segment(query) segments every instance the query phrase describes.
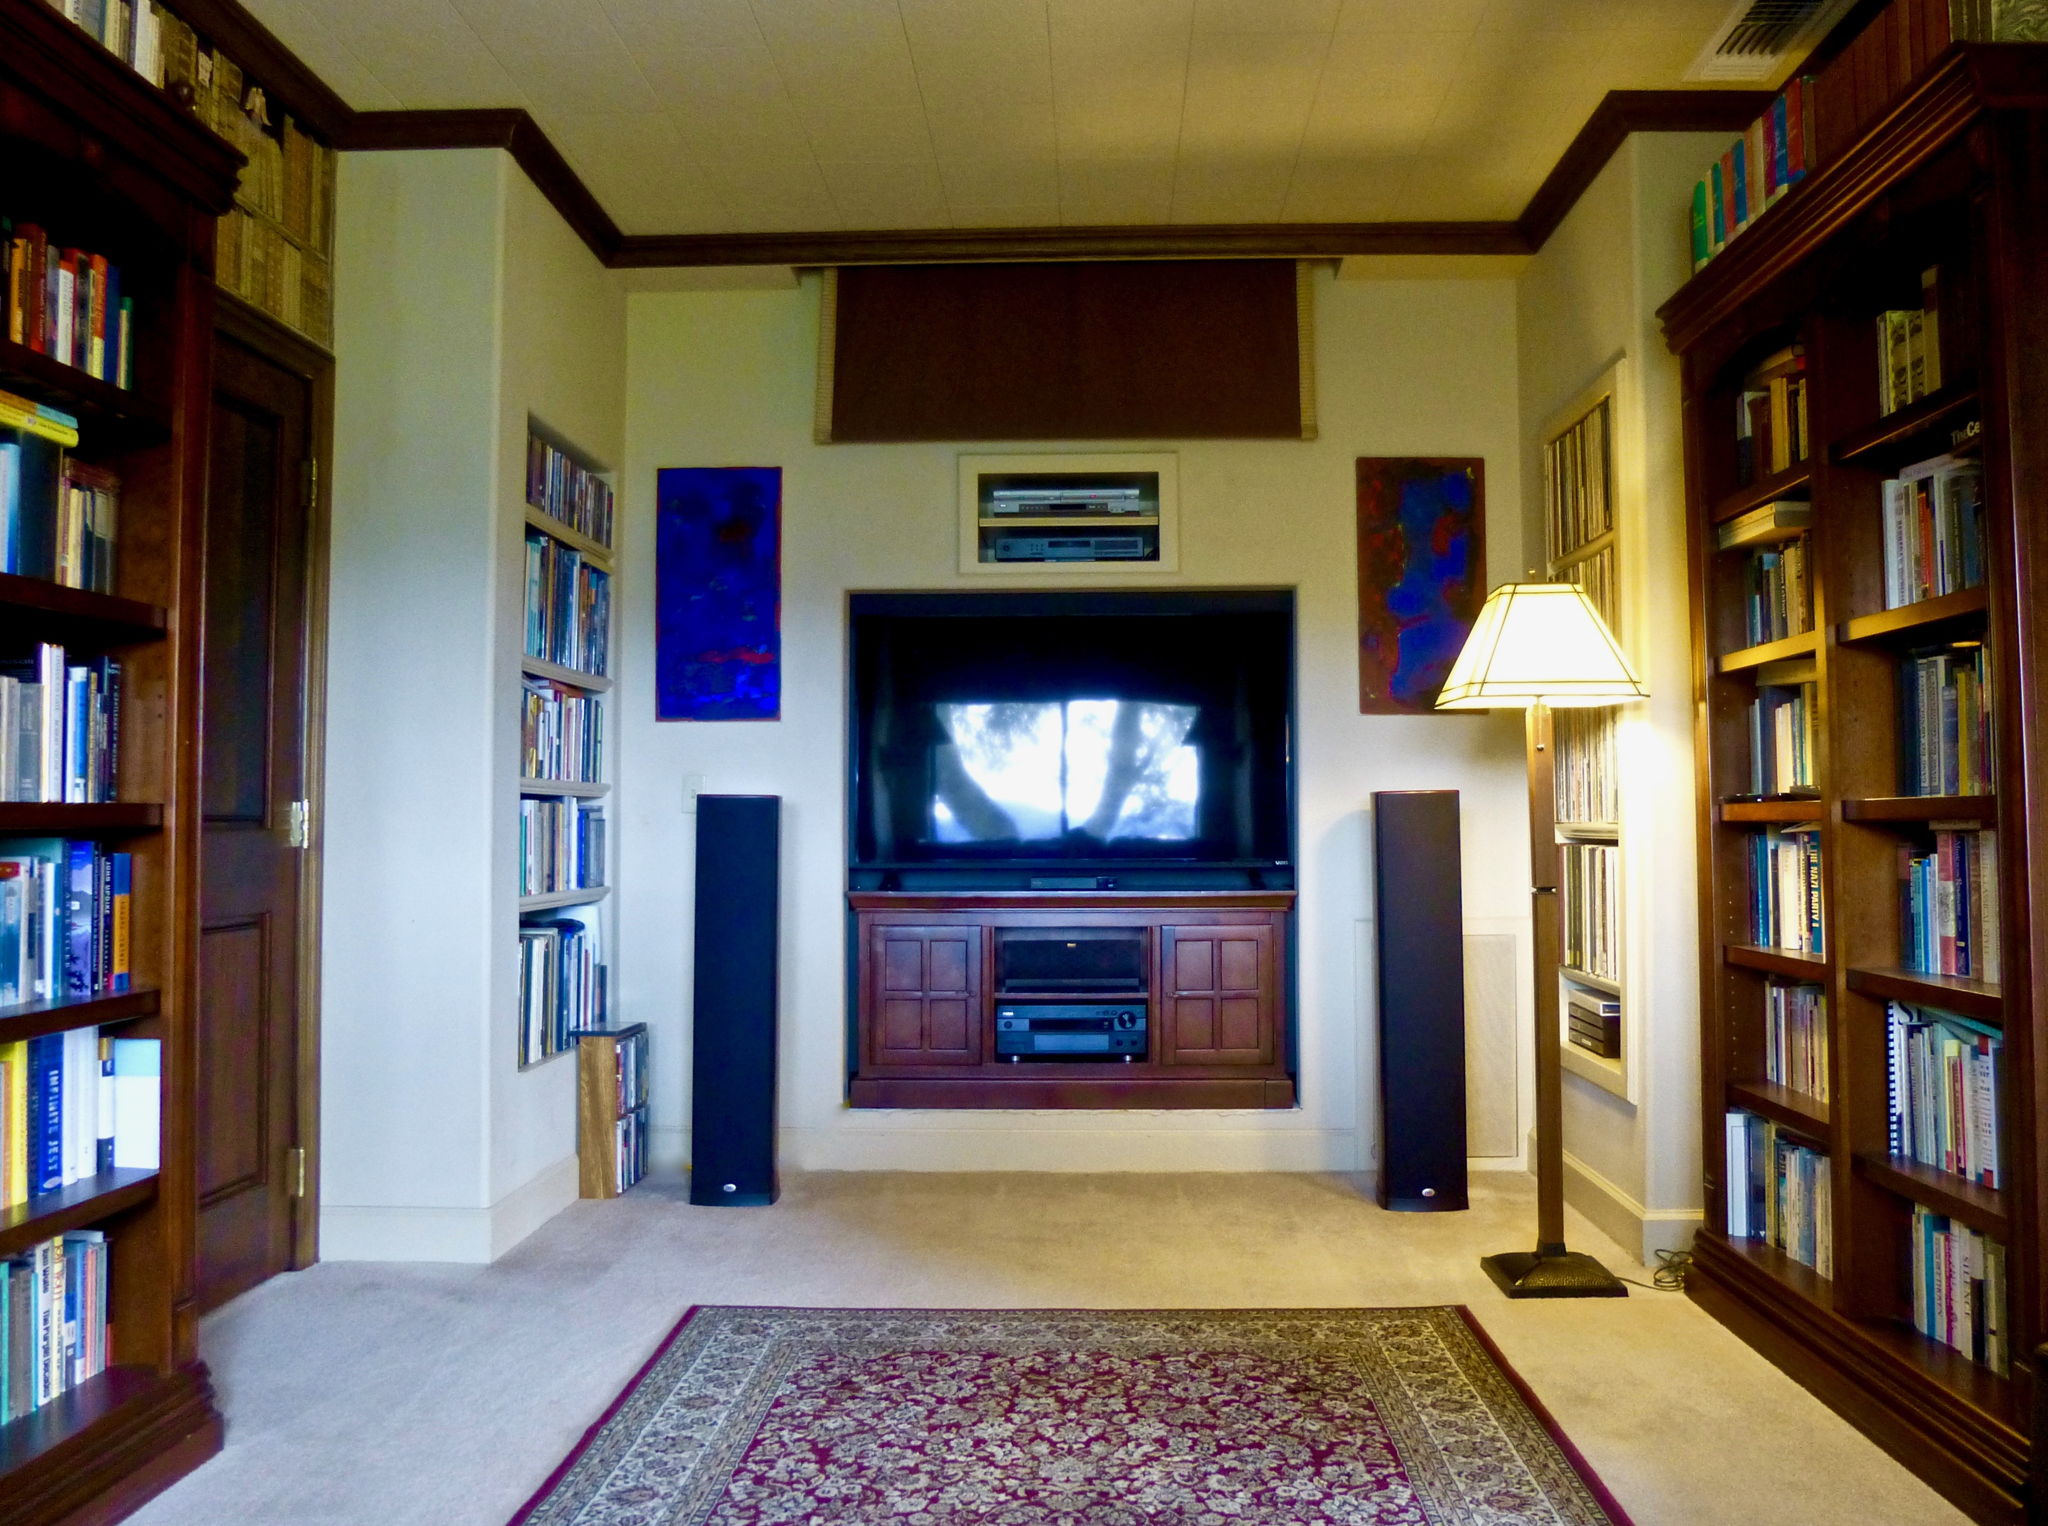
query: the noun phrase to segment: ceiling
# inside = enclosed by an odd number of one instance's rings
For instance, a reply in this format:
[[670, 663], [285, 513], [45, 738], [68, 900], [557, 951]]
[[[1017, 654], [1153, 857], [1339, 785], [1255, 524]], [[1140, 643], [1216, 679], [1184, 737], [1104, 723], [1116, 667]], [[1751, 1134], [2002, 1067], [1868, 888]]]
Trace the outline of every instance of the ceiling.
[[627, 235], [1139, 224], [1514, 219], [1607, 90], [1672, 88], [1729, 10], [1729, 0], [327, 0], [243, 0], [247, 8], [356, 110], [524, 107]]

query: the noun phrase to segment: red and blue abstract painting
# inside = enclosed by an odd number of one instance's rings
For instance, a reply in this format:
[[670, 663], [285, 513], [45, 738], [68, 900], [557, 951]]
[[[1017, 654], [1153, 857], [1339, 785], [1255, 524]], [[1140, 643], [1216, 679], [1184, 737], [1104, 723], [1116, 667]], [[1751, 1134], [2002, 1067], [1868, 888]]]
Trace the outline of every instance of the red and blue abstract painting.
[[656, 619], [657, 720], [774, 720], [780, 714], [780, 468], [667, 468], [657, 470]]
[[1357, 532], [1359, 595], [1360, 710], [1368, 715], [1429, 713], [1483, 603], [1485, 594], [1483, 462], [1480, 458], [1368, 458], [1357, 459]]

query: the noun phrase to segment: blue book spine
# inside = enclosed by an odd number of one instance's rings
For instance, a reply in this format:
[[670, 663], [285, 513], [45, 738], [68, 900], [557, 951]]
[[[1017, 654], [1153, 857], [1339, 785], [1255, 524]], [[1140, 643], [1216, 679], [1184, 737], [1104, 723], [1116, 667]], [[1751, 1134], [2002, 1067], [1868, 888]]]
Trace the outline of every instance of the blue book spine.
[[1774, 171], [1774, 185], [1779, 188], [1789, 187], [1793, 179], [1789, 160], [1787, 110], [1786, 96], [1781, 92], [1772, 104], [1772, 148]]
[[117, 911], [124, 899], [132, 895], [132, 857], [124, 851], [111, 854], [109, 925], [110, 990], [123, 993], [131, 988], [131, 974], [124, 964], [128, 951], [123, 945], [123, 936], [128, 930], [117, 918]]
[[1752, 217], [1752, 210], [1749, 206], [1748, 187], [1747, 147], [1745, 139], [1738, 138], [1733, 145], [1735, 224], [1738, 229], [1746, 228]]
[[36, 1193], [54, 1191], [63, 1186], [63, 1040], [61, 1034], [40, 1036], [29, 1041], [30, 1132], [29, 1136], [30, 1190]]
[[19, 571], [20, 545], [19, 526], [20, 504], [21, 448], [15, 440], [0, 440], [0, 571], [14, 573]]
[[85, 840], [68, 843], [63, 955], [64, 995], [71, 1000], [88, 999], [92, 994], [95, 871], [94, 867], [95, 845]]

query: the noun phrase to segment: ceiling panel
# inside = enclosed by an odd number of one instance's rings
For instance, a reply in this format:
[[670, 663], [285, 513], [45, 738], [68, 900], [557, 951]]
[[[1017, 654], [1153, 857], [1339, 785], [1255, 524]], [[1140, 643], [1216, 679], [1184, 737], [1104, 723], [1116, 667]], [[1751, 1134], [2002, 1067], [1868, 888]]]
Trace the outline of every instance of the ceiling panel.
[[1517, 215], [1606, 90], [1672, 88], [1724, 14], [1727, 0], [346, 0], [246, 0], [251, 10], [348, 101], [362, 110], [503, 106], [531, 109], [620, 226], [632, 232], [1229, 221], [1502, 218]]

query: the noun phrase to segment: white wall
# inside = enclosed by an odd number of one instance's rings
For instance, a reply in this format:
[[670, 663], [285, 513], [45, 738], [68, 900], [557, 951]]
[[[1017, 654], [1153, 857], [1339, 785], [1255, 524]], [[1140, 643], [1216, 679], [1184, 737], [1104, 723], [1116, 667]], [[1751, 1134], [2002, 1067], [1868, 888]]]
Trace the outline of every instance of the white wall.
[[[629, 299], [624, 522], [624, 614], [619, 1011], [654, 1030], [654, 1114], [659, 1155], [681, 1160], [687, 1123], [692, 831], [684, 780], [700, 775], [706, 791], [779, 793], [784, 799], [780, 1105], [784, 1164], [812, 1168], [1009, 1169], [1307, 1169], [1367, 1166], [1373, 1142], [1368, 792], [1379, 788], [1452, 787], [1463, 791], [1467, 930], [1525, 943], [1527, 866], [1520, 728], [1516, 717], [1361, 717], [1357, 712], [1354, 459], [1360, 455], [1478, 455], [1487, 459], [1489, 582], [1522, 568], [1515, 290], [1512, 281], [1338, 282], [1322, 274], [1315, 287], [1321, 439], [1304, 442], [1123, 442], [1125, 448], [1177, 448], [1181, 459], [1181, 571], [1173, 576], [1058, 578], [1058, 585], [1294, 587], [1299, 621], [1300, 1108], [1284, 1112], [1075, 1112], [853, 1111], [845, 1108], [844, 623], [850, 589], [1049, 586], [1047, 577], [961, 577], [956, 562], [955, 445], [818, 446], [811, 440], [818, 290], [636, 294]], [[783, 473], [783, 720], [766, 723], [656, 723], [653, 718], [652, 495], [660, 466], [781, 466]], [[1511, 1095], [1521, 1069], [1511, 1048], [1487, 1067]], [[1517, 1098], [1495, 1098], [1512, 1121]]]
[[529, 409], [616, 462], [622, 436], [624, 294], [499, 150], [343, 155], [337, 245], [337, 402], [333, 505], [323, 946], [321, 1254], [328, 1258], [490, 1260], [575, 1196], [572, 1059], [522, 1073], [516, 1070], [516, 751], [525, 428]]
[[1529, 513], [1525, 533], [1532, 563], [1543, 555], [1540, 441], [1545, 424], [1618, 360], [1624, 361], [1615, 444], [1623, 641], [1652, 690], [1649, 702], [1623, 708], [1619, 738], [1624, 794], [1624, 955], [1632, 1096], [1626, 1100], [1570, 1072], [1563, 1078], [1568, 1200], [1647, 1260], [1657, 1248], [1683, 1244], [1699, 1216], [1698, 1001], [1690, 659], [1678, 368], [1663, 341], [1654, 312], [1689, 275], [1688, 219], [1692, 184], [1725, 140], [1713, 134], [1638, 134], [1629, 138], [1520, 277], [1518, 297], [1523, 459]]

